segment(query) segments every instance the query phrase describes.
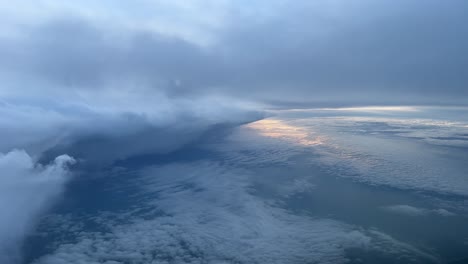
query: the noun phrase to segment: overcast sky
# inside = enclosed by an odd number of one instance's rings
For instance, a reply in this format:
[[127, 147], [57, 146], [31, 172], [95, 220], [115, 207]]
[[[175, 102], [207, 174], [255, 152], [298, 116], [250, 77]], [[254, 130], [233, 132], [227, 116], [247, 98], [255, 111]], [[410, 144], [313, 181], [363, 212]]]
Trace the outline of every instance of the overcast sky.
[[64, 189], [69, 177], [70, 166], [105, 165], [115, 161], [149, 153], [162, 155], [174, 152], [212, 132], [264, 118], [266, 108], [373, 105], [466, 105], [468, 101], [468, 0], [153, 0], [85, 0], [75, 1], [53, 0], [0, 0], [0, 173], [0, 212], [6, 212], [0, 219], [0, 263], [11, 256], [2, 253], [20, 249], [21, 241], [42, 211], [47, 209]]
[[39, 0], [35, 1], [1, 1], [0, 8], [0, 79], [2, 83], [0, 95], [6, 98], [34, 98], [100, 89], [107, 89], [108, 93], [124, 89], [164, 92], [170, 97], [195, 97], [209, 95], [233, 96], [245, 100], [267, 103], [360, 104], [464, 104], [468, 95], [468, 1], [462, 0], [378, 0], [262, 1], [199, 0], [191, 1], [168, 0], [158, 1], [141, 0], [133, 1], [73, 1]]

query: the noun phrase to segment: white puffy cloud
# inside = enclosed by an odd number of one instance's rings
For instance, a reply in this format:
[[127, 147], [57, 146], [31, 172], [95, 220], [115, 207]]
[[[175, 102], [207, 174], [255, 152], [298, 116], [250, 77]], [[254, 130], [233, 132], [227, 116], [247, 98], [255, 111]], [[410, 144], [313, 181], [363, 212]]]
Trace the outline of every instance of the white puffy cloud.
[[66, 155], [59, 156], [50, 164], [44, 166], [36, 163], [25, 151], [19, 150], [14, 150], [5, 154], [0, 153], [0, 263], [15, 263], [19, 257], [18, 249], [22, 240], [31, 229], [40, 213], [49, 207], [54, 200], [63, 190], [65, 184], [69, 178], [67, 166], [74, 163], [74, 159]]

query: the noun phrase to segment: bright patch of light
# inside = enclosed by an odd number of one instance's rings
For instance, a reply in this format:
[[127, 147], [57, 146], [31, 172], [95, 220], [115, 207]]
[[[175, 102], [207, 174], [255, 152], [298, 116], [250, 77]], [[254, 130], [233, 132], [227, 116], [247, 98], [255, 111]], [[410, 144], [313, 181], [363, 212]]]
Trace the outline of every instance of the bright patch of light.
[[409, 106], [367, 106], [363, 107], [355, 107], [335, 108], [325, 108], [317, 109], [317, 110], [338, 111], [346, 111], [365, 112], [386, 112], [384, 111], [393, 112], [415, 112], [420, 111], [417, 107]]
[[251, 128], [258, 131], [260, 135], [268, 137], [277, 138], [293, 142], [302, 145], [307, 146], [318, 145], [323, 144], [324, 140], [323, 136], [312, 136], [313, 132], [306, 129], [288, 124], [283, 121], [279, 120], [271, 119], [264, 119], [247, 125], [247, 127]]

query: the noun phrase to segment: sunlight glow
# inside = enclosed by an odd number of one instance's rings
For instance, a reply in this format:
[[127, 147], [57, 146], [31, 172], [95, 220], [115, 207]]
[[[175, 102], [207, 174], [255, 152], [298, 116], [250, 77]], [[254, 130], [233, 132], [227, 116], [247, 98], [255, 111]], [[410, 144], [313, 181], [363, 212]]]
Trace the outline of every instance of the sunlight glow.
[[420, 110], [416, 107], [410, 106], [367, 106], [363, 107], [355, 107], [335, 108], [322, 108], [319, 110], [323, 110], [350, 111], [355, 111], [362, 112], [360, 111], [367, 112], [382, 112], [386, 111], [401, 112], [415, 112]]
[[283, 121], [274, 119], [265, 119], [247, 125], [247, 127], [256, 130], [262, 136], [281, 139], [302, 145], [307, 146], [319, 145], [324, 143], [324, 137], [320, 136], [312, 136], [312, 132], [304, 128], [288, 124]]

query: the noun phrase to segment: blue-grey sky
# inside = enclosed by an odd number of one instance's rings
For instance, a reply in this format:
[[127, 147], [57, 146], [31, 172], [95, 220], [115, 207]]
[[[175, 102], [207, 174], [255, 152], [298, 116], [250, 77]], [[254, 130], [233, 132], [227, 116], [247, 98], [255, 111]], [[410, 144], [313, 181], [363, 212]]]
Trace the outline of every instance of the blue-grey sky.
[[267, 103], [338, 104], [464, 104], [468, 93], [468, 19], [466, 15], [468, 3], [462, 0], [442, 1], [438, 0], [354, 1], [335, 0], [301, 1], [213, 1], [209, 0], [183, 1], [68, 1], [42, 0], [38, 1], [2, 1], [0, 11], [0, 52], [3, 59], [0, 63], [2, 87], [0, 95], [13, 97], [48, 94], [63, 94], [65, 90], [92, 90], [112, 87], [109, 91], [140, 88], [162, 91], [169, 96], [195, 97], [207, 94], [231, 96], [245, 100]]

